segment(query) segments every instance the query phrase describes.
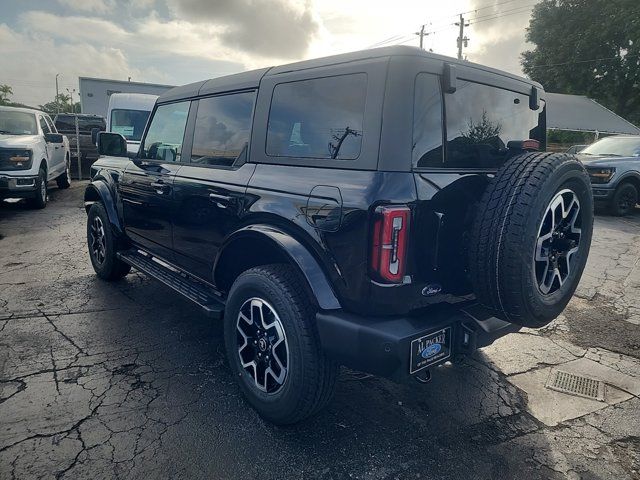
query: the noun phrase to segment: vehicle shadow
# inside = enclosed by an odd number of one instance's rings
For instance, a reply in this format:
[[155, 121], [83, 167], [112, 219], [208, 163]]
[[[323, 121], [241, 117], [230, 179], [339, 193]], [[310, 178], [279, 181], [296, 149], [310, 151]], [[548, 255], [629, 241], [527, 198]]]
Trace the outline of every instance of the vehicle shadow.
[[[526, 435], [541, 427], [525, 410], [526, 398], [499, 373], [489, 369], [481, 354], [458, 365], [448, 365], [435, 369], [430, 384], [398, 384], [345, 369], [341, 371], [334, 399], [324, 411], [300, 424], [281, 428], [265, 422], [247, 405], [227, 366], [221, 323], [204, 317], [198, 309], [163, 286], [135, 273], [118, 283], [104, 283], [87, 272], [63, 282], [45, 294], [37, 293], [38, 285], [21, 286], [23, 295], [46, 304], [38, 307], [56, 327], [23, 340], [29, 322], [42, 323], [38, 318], [8, 323], [3, 332], [22, 357], [5, 360], [0, 380], [17, 371], [29, 375], [29, 362], [48, 363], [50, 354], [57, 365], [68, 365], [57, 376], [60, 391], [50, 390], [37, 404], [53, 406], [12, 413], [10, 401], [1, 406], [2, 414], [32, 431], [39, 431], [29, 422], [51, 415], [56, 423], [65, 424], [59, 416], [67, 414], [71, 423], [79, 421], [73, 412], [87, 411], [87, 401], [96, 409], [81, 423], [104, 443], [87, 453], [85, 461], [74, 466], [77, 475], [110, 475], [115, 463], [135, 478], [316, 478], [553, 478], [556, 473], [528, 459], [531, 454]], [[50, 453], [33, 461], [49, 468], [56, 455]], [[543, 435], [537, 437], [535, 448], [541, 453], [548, 449]], [[87, 398], [84, 385], [101, 395]], [[25, 362], [25, 350], [36, 357]], [[61, 341], [58, 331], [74, 344]]]

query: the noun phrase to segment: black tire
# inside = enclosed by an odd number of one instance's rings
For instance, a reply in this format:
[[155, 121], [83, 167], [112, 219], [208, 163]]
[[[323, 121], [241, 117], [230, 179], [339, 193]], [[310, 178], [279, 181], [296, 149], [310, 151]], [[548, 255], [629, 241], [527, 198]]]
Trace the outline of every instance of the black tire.
[[638, 191], [634, 185], [630, 183], [622, 183], [615, 191], [609, 207], [611, 214], [615, 216], [625, 216], [634, 211], [635, 207], [638, 203], [639, 196]]
[[[256, 267], [246, 271], [238, 277], [231, 288], [225, 310], [224, 327], [225, 343], [229, 364], [247, 400], [262, 417], [275, 424], [293, 424], [313, 415], [325, 406], [332, 398], [339, 366], [322, 352], [315, 324], [315, 310], [304, 287], [304, 281], [293, 267], [279, 264]], [[284, 334], [287, 351], [286, 371], [283, 382], [279, 385], [272, 376], [270, 385], [265, 381], [259, 383], [272, 387], [272, 391], [260, 389], [257, 385], [259, 381], [252, 373], [260, 370], [242, 368], [241, 355], [247, 354], [247, 349], [242, 350], [243, 339], [237, 328], [240, 321], [239, 313], [251, 300], [258, 299], [276, 313]], [[258, 362], [259, 347], [257, 346], [248, 352], [249, 356], [255, 354], [255, 361]], [[253, 318], [254, 305], [250, 303], [249, 307]], [[282, 370], [274, 368], [280, 376]], [[279, 355], [284, 358], [281, 350]], [[256, 377], [263, 378], [259, 373]], [[247, 345], [254, 342], [247, 341]], [[268, 378], [265, 372], [264, 379]]]
[[[104, 280], [111, 281], [119, 280], [129, 273], [131, 267], [117, 258], [117, 252], [119, 249], [120, 243], [114, 234], [111, 227], [108, 216], [104, 207], [101, 203], [94, 203], [91, 207], [88, 213], [87, 224], [87, 241], [90, 259], [93, 267], [98, 277]], [[97, 252], [103, 250], [100, 254]]]
[[48, 187], [47, 183], [47, 172], [42, 166], [39, 171], [38, 179], [36, 181], [36, 187], [35, 196], [27, 201], [30, 208], [37, 209], [42, 209], [46, 207], [48, 195], [47, 192]]
[[[593, 199], [589, 178], [582, 164], [571, 155], [547, 153], [526, 153], [513, 158], [502, 167], [490, 182], [477, 209], [472, 230], [469, 264], [472, 283], [478, 300], [499, 318], [527, 327], [541, 327], [556, 318], [566, 306], [576, 289], [586, 263], [590, 247], [593, 223]], [[557, 211], [557, 227], [551, 210]], [[566, 218], [562, 212], [566, 208]]]
[[65, 189], [69, 188], [71, 184], [70, 167], [70, 161], [69, 157], [66, 157], [65, 172], [56, 179], [57, 185], [59, 189]]

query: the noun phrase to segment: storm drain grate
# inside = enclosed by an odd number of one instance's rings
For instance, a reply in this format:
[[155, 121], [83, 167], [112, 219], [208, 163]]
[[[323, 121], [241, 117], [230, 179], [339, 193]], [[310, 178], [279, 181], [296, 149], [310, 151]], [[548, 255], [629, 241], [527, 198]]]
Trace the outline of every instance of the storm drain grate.
[[570, 373], [557, 370], [553, 370], [550, 374], [546, 384], [546, 388], [557, 391], [569, 394], [600, 401], [605, 401], [605, 385], [602, 381]]

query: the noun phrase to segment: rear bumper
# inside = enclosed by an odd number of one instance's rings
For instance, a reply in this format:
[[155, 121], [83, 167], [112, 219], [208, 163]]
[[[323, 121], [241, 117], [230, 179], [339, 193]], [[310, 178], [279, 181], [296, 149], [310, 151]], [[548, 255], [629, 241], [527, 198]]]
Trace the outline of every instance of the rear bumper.
[[37, 176], [9, 176], [0, 173], [0, 198], [30, 198], [34, 196], [37, 188]]
[[427, 369], [439, 365], [460, 354], [470, 354], [478, 348], [488, 345], [504, 335], [518, 331], [521, 327], [492, 317], [478, 305], [468, 304], [461, 307], [447, 306], [432, 310], [420, 316], [368, 318], [339, 311], [322, 311], [316, 314], [318, 329], [322, 346], [327, 355], [342, 364], [350, 368], [399, 381], [403, 381], [422, 370], [411, 372], [412, 341], [450, 327], [451, 335], [450, 355], [423, 368]]

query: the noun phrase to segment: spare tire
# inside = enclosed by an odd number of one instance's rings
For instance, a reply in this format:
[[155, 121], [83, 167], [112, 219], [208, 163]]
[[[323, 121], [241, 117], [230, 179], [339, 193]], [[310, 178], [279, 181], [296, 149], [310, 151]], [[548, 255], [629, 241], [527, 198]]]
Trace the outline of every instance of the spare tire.
[[589, 177], [581, 163], [571, 155], [547, 153], [525, 153], [510, 159], [489, 182], [476, 211], [470, 239], [469, 268], [475, 295], [480, 303], [492, 311], [495, 316], [509, 322], [528, 327], [540, 327], [549, 323], [563, 311], [576, 289], [586, 264], [591, 242], [593, 222], [593, 199]]

